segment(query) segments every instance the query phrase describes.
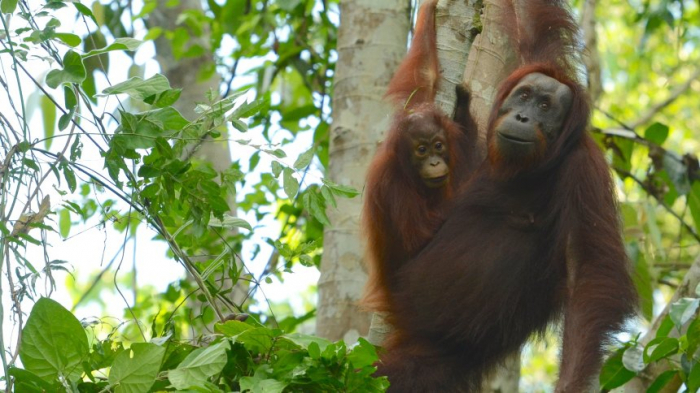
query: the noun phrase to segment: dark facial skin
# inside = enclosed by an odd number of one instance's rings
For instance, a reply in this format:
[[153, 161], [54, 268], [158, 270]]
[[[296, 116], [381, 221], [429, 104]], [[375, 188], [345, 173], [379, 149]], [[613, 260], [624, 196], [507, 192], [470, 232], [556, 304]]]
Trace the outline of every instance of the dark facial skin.
[[499, 111], [499, 119], [496, 125], [494, 138], [500, 154], [510, 158], [521, 158], [526, 159], [542, 154], [547, 145], [557, 138], [570, 109], [573, 97], [571, 89], [555, 79], [540, 73], [531, 73], [523, 78], [511, 91]]
[[406, 132], [407, 137], [410, 138], [411, 156], [411, 163], [427, 188], [438, 188], [444, 186], [449, 181], [448, 152], [448, 148], [444, 130], [430, 118], [418, 114], [411, 122]]

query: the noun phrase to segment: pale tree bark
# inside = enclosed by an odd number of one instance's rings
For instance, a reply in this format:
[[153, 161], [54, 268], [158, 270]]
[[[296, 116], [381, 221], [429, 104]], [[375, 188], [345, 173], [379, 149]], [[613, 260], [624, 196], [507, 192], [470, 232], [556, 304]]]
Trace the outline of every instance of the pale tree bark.
[[[216, 72], [209, 79], [199, 80], [202, 69], [213, 62], [213, 54], [209, 50], [210, 31], [204, 30], [201, 36], [192, 35], [189, 45], [197, 44], [206, 49], [204, 54], [197, 57], [176, 58], [169, 41], [161, 35], [155, 42], [156, 48], [156, 58], [159, 63], [161, 71], [167, 78], [173, 88], [181, 88], [182, 92], [179, 99], [173, 106], [186, 118], [191, 121], [197, 117], [194, 111], [197, 103], [208, 103], [208, 92], [213, 91], [217, 97], [222, 80]], [[227, 133], [223, 130], [221, 137], [215, 141], [210, 138], [192, 144], [186, 155], [196, 159], [209, 162], [217, 172], [222, 172], [230, 168], [232, 162], [230, 153]], [[169, 1], [159, 0], [157, 8], [149, 14], [148, 25], [162, 27], [166, 32], [180, 27], [177, 23], [178, 18], [184, 10], [203, 10], [201, 0], [180, 0], [173, 5], [169, 5]], [[239, 305], [246, 298], [248, 286], [245, 282], [238, 282], [229, 293], [228, 298], [234, 304]], [[230, 195], [227, 201], [230, 208], [229, 215], [236, 216], [236, 206], [235, 195]], [[229, 288], [234, 285], [228, 278], [222, 278], [220, 284], [224, 288]]]
[[585, 49], [583, 58], [588, 76], [588, 89], [592, 102], [597, 103], [602, 93], [601, 69], [600, 56], [597, 44], [596, 22], [595, 13], [597, 4], [597, 0], [585, 0], [583, 6], [581, 22], [583, 33], [584, 45]]
[[[472, 95], [470, 110], [479, 128], [479, 138], [476, 153], [483, 159], [486, 154], [486, 135], [488, 118], [497, 93], [498, 86], [517, 65], [517, 58], [508, 37], [504, 33], [500, 24], [503, 1], [489, 0], [484, 0], [480, 19], [481, 31], [475, 38], [468, 57], [464, 71], [462, 81], [469, 89]], [[494, 392], [517, 392], [520, 378], [520, 353], [509, 356], [506, 360], [484, 383], [481, 391], [485, 393]]]
[[[341, 2], [340, 23], [337, 46], [338, 60], [336, 65], [332, 105], [333, 109], [333, 120], [330, 145], [330, 161], [327, 175], [332, 181], [362, 190], [367, 167], [383, 134], [388, 128], [391, 108], [382, 98], [393, 72], [406, 52], [407, 34], [409, 27], [409, 2], [405, 0], [349, 0]], [[333, 226], [326, 228], [324, 235], [324, 250], [318, 287], [318, 309], [316, 334], [333, 340], [342, 339], [350, 344], [367, 333], [369, 325], [369, 315], [358, 310], [357, 303], [366, 279], [362, 261], [364, 248], [359, 233], [359, 219], [362, 202], [361, 198], [339, 200], [337, 209], [329, 210], [329, 218]]]
[[485, 155], [485, 142], [487, 122], [500, 83], [514, 68], [517, 64], [517, 59], [509, 40], [500, 27], [500, 13], [503, 12], [501, 2], [494, 0], [484, 0], [483, 5], [483, 11], [481, 17], [482, 31], [475, 39], [467, 61], [462, 82], [469, 87], [472, 94], [471, 111], [479, 128], [480, 154]]
[[440, 71], [439, 85], [435, 100], [436, 105], [446, 113], [451, 114], [454, 110], [456, 98], [455, 86], [461, 83], [470, 51], [475, 40], [482, 28], [482, 24], [480, 15], [482, 0], [444, 0], [438, 2], [436, 10], [436, 29], [438, 56]]

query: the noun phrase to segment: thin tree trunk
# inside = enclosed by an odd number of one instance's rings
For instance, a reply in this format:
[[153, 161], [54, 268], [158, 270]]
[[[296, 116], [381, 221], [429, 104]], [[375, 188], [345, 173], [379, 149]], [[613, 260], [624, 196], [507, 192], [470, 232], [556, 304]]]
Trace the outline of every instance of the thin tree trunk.
[[483, 5], [483, 12], [481, 16], [482, 31], [475, 39], [468, 57], [463, 79], [463, 83], [468, 86], [472, 94], [471, 112], [474, 117], [479, 128], [480, 138], [480, 154], [485, 157], [485, 146], [487, 121], [500, 83], [513, 69], [517, 64], [517, 59], [508, 38], [503, 32], [499, 24], [500, 14], [503, 10], [499, 0], [484, 0]]
[[[349, 0], [341, 2], [340, 23], [337, 48], [338, 52], [332, 105], [333, 109], [333, 120], [330, 145], [330, 162], [327, 175], [332, 181], [362, 190], [367, 167], [383, 134], [389, 126], [391, 108], [382, 98], [391, 76], [406, 52], [407, 34], [409, 27], [409, 2], [405, 0]], [[333, 226], [326, 228], [324, 235], [324, 250], [318, 287], [318, 310], [316, 334], [333, 340], [344, 339], [350, 344], [368, 333], [369, 315], [358, 310], [356, 303], [360, 296], [366, 277], [362, 263], [364, 247], [359, 234], [359, 219], [362, 202], [361, 198], [339, 200], [337, 209], [329, 210], [329, 218]]]
[[584, 38], [585, 51], [584, 54], [584, 61], [588, 74], [588, 88], [592, 102], [596, 103], [599, 99], [602, 92], [601, 72], [600, 57], [597, 45], [597, 38], [595, 12], [597, 4], [597, 0], [584, 0], [581, 22]]
[[[478, 154], [482, 160], [486, 154], [486, 142], [487, 122], [500, 83], [517, 65], [517, 59], [507, 36], [503, 33], [499, 22], [502, 2], [491, 0], [484, 0], [480, 19], [481, 31], [475, 38], [470, 50], [463, 76], [462, 82], [469, 88], [472, 94], [472, 100], [470, 110], [479, 128], [479, 140], [474, 154]], [[494, 392], [517, 392], [520, 378], [520, 352], [510, 356], [485, 382], [482, 387], [482, 391], [486, 393]]]

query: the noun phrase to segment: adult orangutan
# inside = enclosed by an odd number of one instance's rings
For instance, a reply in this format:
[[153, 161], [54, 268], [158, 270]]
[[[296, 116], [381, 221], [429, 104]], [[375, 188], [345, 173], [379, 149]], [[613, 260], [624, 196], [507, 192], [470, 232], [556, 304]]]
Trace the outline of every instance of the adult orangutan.
[[396, 107], [393, 122], [369, 169], [364, 195], [363, 228], [368, 241], [367, 254], [369, 277], [363, 301], [365, 307], [376, 311], [387, 310], [386, 292], [392, 287], [393, 278], [399, 267], [417, 253], [435, 233], [442, 222], [444, 205], [477, 166], [470, 159], [477, 133], [475, 125], [469, 113], [469, 93], [461, 87], [457, 89], [457, 109], [454, 122], [433, 104], [437, 87], [438, 69], [434, 15], [436, 0], [425, 3], [421, 9], [410, 49], [390, 83], [387, 94]]
[[380, 358], [378, 374], [388, 376], [392, 392], [478, 392], [483, 377], [508, 355], [518, 351], [529, 338], [543, 334], [550, 324], [563, 318], [563, 345], [557, 392], [582, 392], [590, 389], [601, 364], [604, 344], [635, 311], [637, 298], [623, 244], [613, 182], [604, 156], [587, 132], [590, 106], [586, 91], [576, 79], [577, 25], [562, 1], [529, 0], [522, 16], [516, 18], [511, 1], [503, 0], [503, 23], [522, 58], [521, 65], [502, 82], [490, 116], [487, 135], [488, 157], [453, 202], [442, 226], [422, 250], [410, 262], [401, 264], [387, 293], [388, 319], [395, 329], [384, 344], [386, 351]]

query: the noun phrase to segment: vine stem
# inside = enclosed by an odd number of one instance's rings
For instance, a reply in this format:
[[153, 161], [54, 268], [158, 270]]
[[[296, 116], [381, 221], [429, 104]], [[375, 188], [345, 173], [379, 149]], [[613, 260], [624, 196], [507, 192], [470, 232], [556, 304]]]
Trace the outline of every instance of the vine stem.
[[166, 229], [161, 219], [158, 216], [154, 217], [155, 221], [159, 227], [160, 231], [164, 236], [170, 247], [188, 272], [195, 280], [205, 296], [208, 302], [216, 314], [220, 322], [224, 322], [225, 318], [218, 306], [196, 267], [185, 253], [181, 249], [175, 240]]

